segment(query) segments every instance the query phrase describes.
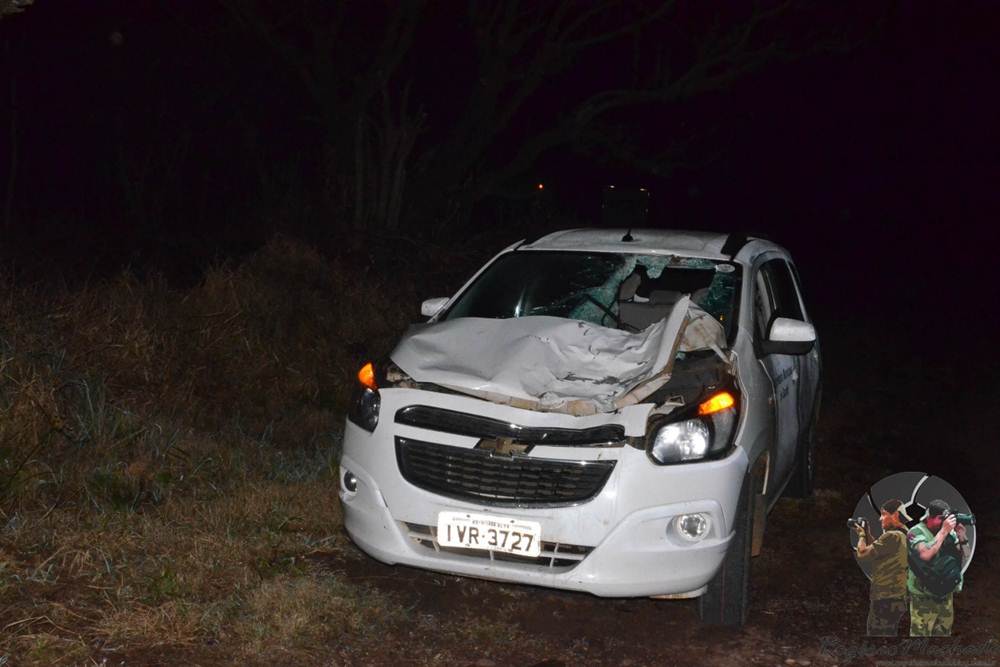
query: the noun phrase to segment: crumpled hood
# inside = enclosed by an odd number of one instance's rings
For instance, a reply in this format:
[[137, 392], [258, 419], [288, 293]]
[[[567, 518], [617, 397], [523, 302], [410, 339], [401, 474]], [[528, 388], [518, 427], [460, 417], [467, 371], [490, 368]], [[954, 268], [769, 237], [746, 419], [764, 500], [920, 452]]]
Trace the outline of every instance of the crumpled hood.
[[645, 384], [655, 384], [654, 390], [666, 382], [681, 340], [681, 335], [689, 321], [689, 298], [683, 297], [674, 307], [670, 315], [640, 332], [634, 333], [563, 318], [536, 316], [506, 319], [460, 318], [417, 328], [406, 334], [391, 355], [391, 360], [415, 381], [435, 384], [519, 407], [582, 414], [612, 411], [637, 400], [628, 400], [629, 393]]

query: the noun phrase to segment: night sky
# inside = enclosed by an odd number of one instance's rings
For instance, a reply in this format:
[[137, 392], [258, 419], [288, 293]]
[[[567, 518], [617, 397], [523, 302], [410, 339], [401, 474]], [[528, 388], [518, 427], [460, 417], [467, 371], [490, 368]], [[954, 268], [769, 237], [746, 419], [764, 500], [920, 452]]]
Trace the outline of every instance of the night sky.
[[[793, 250], [812, 298], [829, 314], [927, 318], [946, 310], [984, 332], [995, 325], [1000, 103], [998, 84], [1000, 8], [986, 2], [955, 5], [924, 3], [854, 3], [832, 9], [799, 2], [754, 33], [755, 44], [776, 41], [786, 49], [721, 89], [683, 99], [642, 103], [617, 110], [587, 132], [607, 132], [636, 159], [611, 154], [585, 133], [543, 152], [473, 205], [470, 224], [434, 231], [434, 206], [419, 207], [419, 163], [414, 162], [399, 228], [391, 233], [459, 246], [486, 225], [510, 227], [511, 242], [525, 230], [523, 214], [539, 196], [561, 225], [598, 225], [601, 187], [610, 183], [650, 188], [653, 198], [649, 226], [761, 232]], [[79, 275], [148, 263], [191, 269], [215, 258], [246, 253], [276, 231], [299, 236], [323, 248], [335, 248], [350, 231], [334, 221], [340, 209], [319, 195], [331, 172], [318, 148], [331, 127], [349, 138], [353, 121], [338, 104], [358, 82], [323, 91], [326, 109], [306, 89], [294, 68], [315, 67], [317, 49], [326, 48], [325, 64], [340, 72], [362, 71], [382, 53], [392, 5], [349, 5], [345, 26], [329, 44], [310, 44], [310, 22], [330, 17], [334, 3], [304, 3], [301, 11], [275, 3], [39, 2], [21, 14], [0, 20], [3, 96], [0, 102], [0, 182], [5, 198], [4, 261]], [[681, 68], [690, 63], [707, 29], [740, 24], [748, 12], [733, 7], [672, 10], [626, 36], [572, 55], [536, 87], [469, 173], [472, 179], [506, 164], [521, 146], [572, 112], [575, 104], [598, 91], [648, 83], [657, 53]], [[466, 100], [479, 75], [474, 23], [461, 3], [432, 3], [413, 13], [408, 47], [385, 85], [396, 106], [408, 89], [411, 111], [424, 119], [413, 156], [428, 156], [469, 118]], [[234, 6], [277, 28], [275, 35], [299, 55], [291, 61], [236, 17]], [[681, 143], [686, 148], [657, 175], [648, 162]], [[613, 18], [623, 22], [657, 7], [646, 1], [620, 10]], [[340, 159], [338, 188], [352, 179], [353, 161]], [[506, 63], [514, 71], [530, 62], [522, 53]], [[344, 113], [346, 129], [328, 121], [330, 113]], [[11, 181], [12, 139], [18, 162]], [[381, 113], [377, 96], [365, 113]], [[443, 190], [455, 184], [428, 180]], [[363, 233], [377, 242], [379, 229]]]

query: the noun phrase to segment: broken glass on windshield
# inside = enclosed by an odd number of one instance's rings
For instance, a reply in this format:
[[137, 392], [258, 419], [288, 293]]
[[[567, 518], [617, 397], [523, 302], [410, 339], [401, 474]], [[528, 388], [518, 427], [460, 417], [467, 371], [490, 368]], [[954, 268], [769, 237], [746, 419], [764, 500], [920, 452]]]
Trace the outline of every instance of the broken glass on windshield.
[[[739, 282], [739, 272], [731, 265], [700, 258], [608, 253], [531, 251], [507, 253], [491, 264], [457, 300], [442, 319], [452, 320], [460, 317], [511, 318], [543, 315], [579, 320], [603, 326], [622, 328], [620, 299], [643, 299], [658, 290], [689, 294], [696, 303], [724, 325], [728, 335]], [[641, 275], [640, 287], [626, 296], [621, 293], [623, 282], [635, 275]]]

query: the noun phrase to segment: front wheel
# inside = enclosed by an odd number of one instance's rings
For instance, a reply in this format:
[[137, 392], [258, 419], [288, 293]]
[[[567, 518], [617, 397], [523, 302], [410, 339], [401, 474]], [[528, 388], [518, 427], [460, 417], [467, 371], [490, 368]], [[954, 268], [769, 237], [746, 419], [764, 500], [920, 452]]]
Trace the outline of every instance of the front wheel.
[[712, 580], [708, 583], [706, 591], [699, 599], [699, 616], [705, 624], [739, 627], [745, 623], [749, 604], [749, 586], [751, 551], [753, 531], [753, 503], [755, 491], [754, 477], [749, 472], [744, 480], [736, 513], [734, 534], [721, 567]]

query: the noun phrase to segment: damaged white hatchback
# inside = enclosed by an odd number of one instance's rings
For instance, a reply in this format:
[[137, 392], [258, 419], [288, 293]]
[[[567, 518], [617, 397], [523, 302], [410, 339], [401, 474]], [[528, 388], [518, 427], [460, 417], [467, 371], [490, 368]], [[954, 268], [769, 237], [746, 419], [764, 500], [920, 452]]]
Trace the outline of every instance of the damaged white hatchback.
[[744, 236], [655, 230], [570, 230], [509, 247], [490, 261], [452, 297], [427, 300], [422, 309], [429, 322], [411, 328], [385, 362], [366, 364], [358, 374], [357, 396], [346, 424], [340, 492], [347, 532], [360, 548], [378, 560], [473, 577], [583, 591], [602, 596], [698, 597], [703, 621], [738, 626], [746, 618], [750, 557], [760, 549], [766, 512], [782, 493], [811, 494], [814, 467], [813, 433], [819, 406], [820, 358], [816, 334], [803, 306], [796, 272], [787, 251], [768, 241]]

